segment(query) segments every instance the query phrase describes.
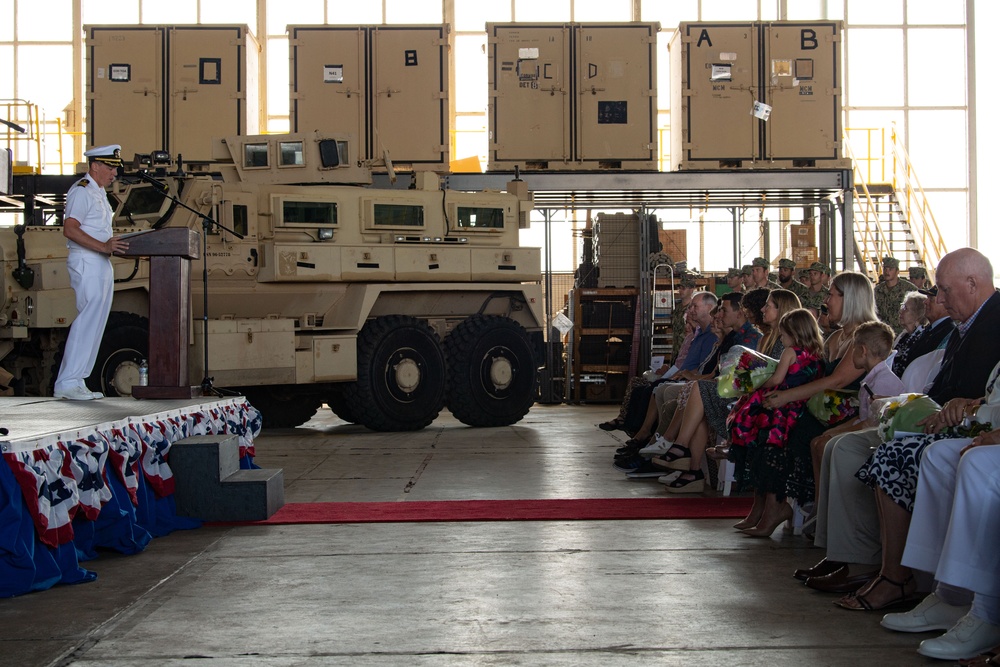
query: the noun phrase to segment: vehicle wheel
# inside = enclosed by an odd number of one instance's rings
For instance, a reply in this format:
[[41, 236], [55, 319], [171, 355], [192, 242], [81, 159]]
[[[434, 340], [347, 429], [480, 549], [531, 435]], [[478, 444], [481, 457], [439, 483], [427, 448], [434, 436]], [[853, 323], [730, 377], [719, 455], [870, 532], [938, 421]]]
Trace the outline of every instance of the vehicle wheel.
[[526, 414], [534, 402], [537, 380], [537, 366], [528, 334], [520, 324], [506, 317], [475, 315], [460, 323], [445, 340], [445, 348], [448, 360], [448, 407], [456, 418], [469, 426], [502, 426], [516, 423]]
[[139, 383], [139, 367], [143, 359], [148, 359], [149, 329], [149, 319], [133, 313], [115, 311], [109, 314], [103, 337], [91, 375], [86, 380], [87, 387], [92, 391], [98, 391], [109, 397], [118, 396], [131, 396], [132, 387]]
[[266, 386], [245, 387], [241, 389], [248, 402], [261, 413], [263, 428], [293, 428], [304, 424], [314, 416], [323, 401], [319, 397], [311, 394], [305, 394], [293, 386], [276, 385]]
[[428, 324], [413, 317], [396, 315], [381, 317], [368, 321], [358, 334], [358, 379], [344, 388], [344, 400], [349, 411], [360, 423], [373, 430], [382, 431], [397, 431], [418, 430], [430, 424], [438, 415], [444, 404], [446, 376], [444, 354], [438, 336]]
[[326, 403], [335, 416], [348, 423], [356, 424], [360, 421], [350, 408], [342, 390], [336, 389], [326, 396]]

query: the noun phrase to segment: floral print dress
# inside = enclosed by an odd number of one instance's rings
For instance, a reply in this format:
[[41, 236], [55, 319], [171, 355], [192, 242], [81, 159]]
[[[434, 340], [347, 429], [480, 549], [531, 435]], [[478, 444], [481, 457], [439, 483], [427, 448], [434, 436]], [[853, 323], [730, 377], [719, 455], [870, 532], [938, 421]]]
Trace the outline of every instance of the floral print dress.
[[800, 347], [793, 347], [795, 359], [789, 367], [783, 382], [776, 388], [762, 388], [742, 397], [733, 409], [727, 421], [730, 432], [730, 439], [733, 446], [749, 447], [757, 445], [764, 446], [783, 447], [792, 428], [805, 408], [806, 400], [794, 401], [772, 410], [763, 406], [763, 398], [773, 390], [784, 390], [808, 383], [818, 378], [824, 367], [819, 356]]

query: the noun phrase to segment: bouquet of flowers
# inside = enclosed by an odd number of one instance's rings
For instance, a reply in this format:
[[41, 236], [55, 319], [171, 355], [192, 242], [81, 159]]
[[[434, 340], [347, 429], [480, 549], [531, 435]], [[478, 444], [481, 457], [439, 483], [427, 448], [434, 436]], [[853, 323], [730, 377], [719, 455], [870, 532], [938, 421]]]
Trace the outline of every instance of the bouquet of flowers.
[[750, 393], [761, 386], [773, 374], [778, 362], [774, 359], [744, 346], [737, 345], [721, 356], [719, 364], [720, 372], [718, 380], [718, 391], [721, 398], [733, 398]]
[[888, 400], [882, 406], [879, 416], [878, 434], [883, 443], [901, 435], [918, 434], [923, 432], [923, 428], [916, 423], [940, 411], [942, 407], [927, 396], [922, 394], [909, 393], [897, 396]]
[[857, 391], [839, 390], [828, 389], [817, 393], [808, 399], [806, 406], [808, 411], [820, 422], [829, 426], [834, 426], [857, 415], [860, 405]]

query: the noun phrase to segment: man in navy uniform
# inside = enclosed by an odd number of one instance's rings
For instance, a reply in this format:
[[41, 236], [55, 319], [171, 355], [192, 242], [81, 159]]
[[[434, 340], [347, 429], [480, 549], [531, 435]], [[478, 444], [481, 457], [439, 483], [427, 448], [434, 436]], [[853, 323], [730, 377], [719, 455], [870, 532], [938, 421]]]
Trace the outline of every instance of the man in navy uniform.
[[112, 211], [105, 188], [113, 182], [122, 163], [119, 144], [92, 148], [85, 152], [89, 165], [87, 174], [72, 186], [67, 194], [63, 230], [68, 249], [67, 266], [71, 285], [75, 291], [78, 314], [70, 329], [54, 391], [54, 397], [72, 400], [89, 400], [103, 398], [103, 393], [89, 391], [84, 381], [91, 374], [112, 303], [114, 278], [110, 255], [127, 249], [127, 242], [112, 235]]

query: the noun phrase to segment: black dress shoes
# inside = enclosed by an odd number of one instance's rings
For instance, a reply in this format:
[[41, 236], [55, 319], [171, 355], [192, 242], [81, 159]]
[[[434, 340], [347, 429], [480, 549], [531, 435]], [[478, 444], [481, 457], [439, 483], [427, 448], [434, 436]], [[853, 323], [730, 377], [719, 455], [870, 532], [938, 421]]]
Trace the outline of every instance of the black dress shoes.
[[824, 592], [840, 594], [846, 594], [855, 592], [871, 581], [878, 575], [878, 571], [874, 570], [860, 574], [854, 575], [849, 575], [849, 567], [845, 566], [828, 575], [808, 578], [805, 582], [806, 586], [812, 589]]
[[816, 577], [828, 575], [840, 569], [847, 564], [825, 558], [810, 568], [802, 569], [798, 569], [793, 573], [793, 577], [798, 580], [803, 582], [812, 577]]

